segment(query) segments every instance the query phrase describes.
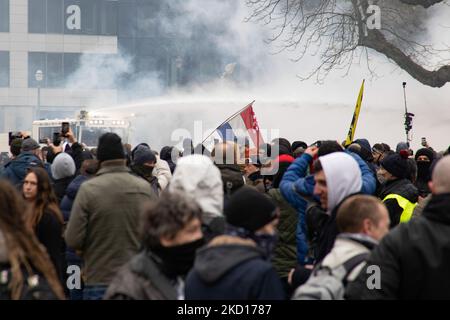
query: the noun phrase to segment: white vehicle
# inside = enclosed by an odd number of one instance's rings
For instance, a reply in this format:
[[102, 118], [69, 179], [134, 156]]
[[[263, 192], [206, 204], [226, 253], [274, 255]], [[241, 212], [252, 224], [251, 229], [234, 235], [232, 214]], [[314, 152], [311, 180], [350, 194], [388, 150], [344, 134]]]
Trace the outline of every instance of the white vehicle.
[[8, 133], [0, 133], [0, 153], [9, 153], [9, 137]]
[[129, 132], [130, 124], [128, 120], [117, 118], [103, 117], [89, 117], [86, 112], [81, 112], [78, 119], [66, 119], [44, 120], [33, 121], [32, 137], [41, 144], [45, 144], [47, 139], [53, 140], [54, 133], [61, 133], [62, 122], [68, 122], [72, 131], [78, 142], [83, 144], [88, 148], [93, 148], [97, 147], [99, 137], [106, 132], [113, 132], [119, 135], [122, 139], [122, 143], [127, 143], [129, 138]]

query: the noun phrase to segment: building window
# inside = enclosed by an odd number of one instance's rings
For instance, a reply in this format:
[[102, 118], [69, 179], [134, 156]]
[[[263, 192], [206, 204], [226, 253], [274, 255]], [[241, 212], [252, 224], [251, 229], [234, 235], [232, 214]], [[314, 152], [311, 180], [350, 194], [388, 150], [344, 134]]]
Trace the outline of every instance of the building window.
[[9, 32], [9, 0], [0, 0], [0, 32]]
[[28, 55], [28, 86], [31, 87], [36, 87], [38, 86], [38, 82], [36, 81], [35, 76], [37, 70], [41, 70], [44, 74], [44, 79], [40, 82], [40, 87], [46, 87], [47, 72], [46, 63], [46, 53], [40, 52], [30, 52]]
[[118, 16], [118, 37], [134, 37], [136, 32], [136, 22], [137, 10], [135, 1], [131, 0], [124, 0], [119, 2], [119, 6], [118, 11], [120, 13]]
[[99, 11], [99, 33], [102, 35], [117, 35], [117, 22], [118, 16], [117, 5], [117, 1], [101, 1], [101, 7]]
[[65, 16], [63, 8], [63, 0], [47, 0], [46, 15], [47, 24], [46, 29], [46, 33], [54, 33], [59, 34], [63, 33], [64, 29], [64, 16]]
[[[37, 70], [43, 70], [44, 78], [39, 85], [45, 88], [65, 88], [66, 81], [74, 71], [78, 68], [79, 64], [80, 54], [76, 54], [35, 52], [30, 52], [28, 58], [28, 71], [29, 76], [28, 83], [29, 87], [37, 87], [38, 85], [35, 76]], [[65, 62], [65, 57], [70, 65], [69, 69], [65, 70], [66, 63]]]
[[58, 53], [47, 53], [46, 56], [47, 70], [46, 75], [47, 81], [46, 85], [51, 88], [60, 87], [64, 87], [64, 77], [63, 60], [64, 54]]
[[10, 61], [9, 52], [1, 51], [0, 52], [0, 87], [9, 87], [10, 67]]
[[46, 0], [29, 0], [28, 7], [28, 18], [29, 16], [28, 24], [30, 33], [46, 33]]
[[[43, 88], [60, 88], [71, 87], [69, 82], [72, 76], [78, 71], [81, 66], [81, 53], [57, 53], [35, 52], [28, 52], [28, 85], [30, 88], [39, 86], [35, 76], [37, 70], [43, 70], [44, 78], [39, 85]], [[104, 70], [109, 70], [113, 55], [105, 54], [106, 55], [96, 54], [84, 54], [85, 60], [88, 61], [94, 61], [99, 63], [99, 69], [92, 71], [98, 73]], [[110, 89], [113, 85], [113, 81], [107, 81], [104, 83], [99, 83], [90, 89]], [[108, 75], [99, 74], [98, 77], [107, 79]]]
[[117, 0], [29, 0], [28, 8], [29, 28], [29, 33], [70, 34], [99, 35], [117, 35]]

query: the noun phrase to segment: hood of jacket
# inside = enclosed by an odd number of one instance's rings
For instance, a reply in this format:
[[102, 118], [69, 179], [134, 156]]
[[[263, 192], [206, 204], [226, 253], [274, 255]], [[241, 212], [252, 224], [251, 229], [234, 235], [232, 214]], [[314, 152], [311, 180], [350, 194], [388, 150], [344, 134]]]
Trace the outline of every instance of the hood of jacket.
[[14, 160], [8, 163], [5, 167], [5, 169], [7, 168], [12, 171], [12, 172], [17, 178], [20, 182], [24, 179], [26, 174], [27, 168], [34, 164], [40, 164], [42, 163], [40, 159], [30, 152], [23, 152]]
[[203, 211], [203, 221], [208, 224], [215, 217], [223, 216], [223, 188], [221, 174], [219, 170], [208, 157], [201, 155], [192, 155], [183, 157], [178, 160], [177, 166], [169, 186], [169, 191], [180, 191], [189, 195], [196, 199]]
[[76, 168], [75, 163], [72, 157], [67, 153], [62, 152], [64, 153], [59, 153], [54, 159], [51, 165], [51, 172], [54, 179], [57, 180], [63, 179], [69, 177], [71, 177], [75, 175]]
[[442, 223], [450, 225], [450, 193], [443, 194], [433, 195], [423, 211], [423, 216], [428, 219]]
[[222, 235], [215, 238], [210, 242], [208, 246], [197, 251], [197, 253], [193, 268], [204, 282], [211, 284], [219, 280], [233, 268], [242, 263], [249, 260], [258, 258], [265, 259], [262, 250], [257, 247], [254, 241], [233, 236]]
[[362, 185], [362, 174], [357, 162], [351, 155], [343, 152], [336, 152], [320, 157], [319, 157], [326, 179], [328, 194], [328, 213], [331, 213], [333, 210], [343, 199], [352, 194], [360, 192]]
[[323, 260], [323, 265], [334, 268], [342, 264], [349, 259], [359, 254], [369, 252], [377, 246], [378, 242], [374, 239], [366, 235], [362, 234], [356, 234], [344, 233], [338, 235], [331, 251]]

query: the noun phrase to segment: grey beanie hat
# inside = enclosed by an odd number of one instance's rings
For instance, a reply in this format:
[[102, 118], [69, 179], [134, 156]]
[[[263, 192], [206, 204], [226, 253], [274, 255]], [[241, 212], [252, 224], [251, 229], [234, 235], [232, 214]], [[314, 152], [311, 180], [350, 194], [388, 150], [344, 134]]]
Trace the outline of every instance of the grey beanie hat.
[[74, 175], [76, 171], [76, 167], [73, 159], [69, 154], [65, 153], [59, 153], [55, 158], [52, 163], [51, 168], [52, 177], [56, 180], [57, 180], [72, 176]]

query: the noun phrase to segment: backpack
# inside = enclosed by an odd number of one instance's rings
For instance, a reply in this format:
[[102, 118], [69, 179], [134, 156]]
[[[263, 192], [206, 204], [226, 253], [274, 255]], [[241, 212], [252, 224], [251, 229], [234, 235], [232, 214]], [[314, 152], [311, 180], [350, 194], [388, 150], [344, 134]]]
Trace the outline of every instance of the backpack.
[[292, 298], [294, 300], [343, 300], [348, 277], [353, 270], [359, 265], [366, 260], [369, 254], [368, 252], [359, 254], [349, 259], [342, 264], [334, 268], [323, 266], [321, 262], [316, 266], [307, 282], [296, 290]]

